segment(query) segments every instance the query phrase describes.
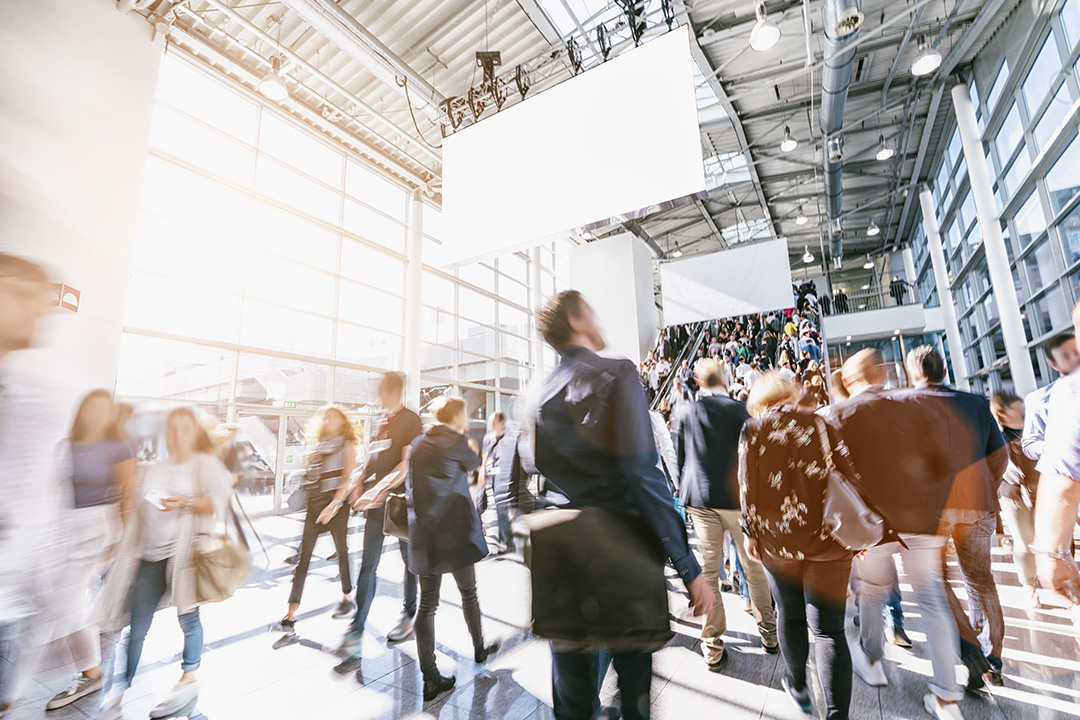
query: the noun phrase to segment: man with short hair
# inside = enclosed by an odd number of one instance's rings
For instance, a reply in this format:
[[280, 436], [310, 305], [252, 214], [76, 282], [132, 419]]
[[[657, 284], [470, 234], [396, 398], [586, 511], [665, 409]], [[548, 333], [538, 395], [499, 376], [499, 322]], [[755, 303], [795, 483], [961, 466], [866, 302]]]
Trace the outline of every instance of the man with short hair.
[[649, 392], [650, 401], [654, 400], [658, 392], [660, 379], [656, 364], [654, 363], [650, 363], [646, 375], [647, 385]]
[[[696, 615], [708, 615], [715, 600], [689, 547], [685, 526], [674, 508], [657, 455], [648, 408], [631, 360], [603, 358], [596, 354], [606, 348], [592, 309], [577, 290], [566, 290], [551, 297], [537, 317], [537, 325], [550, 346], [560, 354], [560, 363], [538, 384], [533, 406], [525, 415], [519, 448], [525, 468], [538, 470], [543, 477], [547, 504], [565, 508], [596, 507], [637, 511], [646, 522], [688, 590]], [[556, 720], [574, 720], [593, 717], [599, 709], [598, 688], [601, 655], [594, 648], [562, 641], [553, 643], [553, 707]], [[641, 720], [649, 717], [652, 665], [650, 652], [620, 650], [613, 653], [613, 664], [619, 676], [623, 718]], [[581, 547], [582, 553], [597, 553], [596, 547]]]
[[[932, 346], [924, 345], [913, 349], [907, 355], [907, 371], [917, 387], [900, 394], [903, 398], [923, 405], [937, 419], [950, 450], [952, 489], [948, 504], [942, 514], [939, 535], [953, 539], [968, 599], [970, 626], [979, 640], [990, 667], [982, 676], [994, 685], [1002, 685], [1002, 651], [1005, 627], [1000, 601], [992, 571], [991, 547], [996, 530], [998, 506], [997, 490], [1008, 467], [1007, 445], [984, 397], [945, 385], [945, 360]], [[963, 615], [959, 603], [953, 602], [953, 613]], [[973, 661], [969, 656], [965, 661], [971, 668]]]
[[489, 423], [489, 433], [485, 440], [480, 471], [480, 485], [486, 493], [487, 484], [491, 484], [492, 495], [496, 511], [500, 545], [500, 554], [515, 551], [509, 511], [509, 478], [512, 467], [512, 448], [506, 448], [504, 442], [506, 435], [506, 415], [498, 410], [492, 416]]
[[946, 539], [937, 534], [940, 517], [951, 490], [946, 449], [929, 412], [920, 404], [900, 401], [883, 393], [886, 374], [883, 357], [874, 349], [865, 349], [850, 357], [843, 367], [843, 383], [851, 398], [836, 405], [828, 420], [838, 428], [843, 443], [833, 451], [847, 453], [856, 472], [858, 489], [869, 505], [883, 516], [888, 534], [884, 543], [867, 550], [854, 566], [858, 579], [860, 638], [851, 644], [853, 672], [871, 687], [888, 685], [883, 665], [883, 608], [892, 590], [896, 570], [893, 556], [899, 553], [922, 614], [932, 668], [931, 693], [924, 697], [924, 708], [940, 720], [962, 720], [957, 704], [964, 692], [956, 680], [955, 666], [959, 663], [957, 630], [947, 602], [940, 558]]
[[[1070, 550], [1080, 504], [1080, 372], [1074, 372], [1056, 383], [1048, 404], [1045, 442], [1037, 468], [1041, 475], [1036, 499], [1035, 520], [1035, 536], [1030, 548], [1036, 557], [1037, 570], [1042, 585], [1062, 595], [1075, 605], [1080, 605], [1080, 572]], [[1080, 301], [1071, 312], [1075, 333], [1080, 335]]]
[[710, 671], [719, 672], [727, 658], [722, 637], [727, 628], [725, 611], [719, 588], [726, 533], [731, 534], [750, 593], [751, 606], [766, 653], [777, 654], [776, 622], [767, 582], [761, 564], [749, 559], [744, 549], [738, 481], [738, 450], [740, 433], [749, 416], [744, 405], [728, 397], [721, 365], [713, 360], [701, 360], [695, 366], [695, 374], [702, 394], [696, 402], [683, 404], [672, 423], [680, 479], [680, 497], [690, 516], [703, 553], [703, 578], [716, 596], [715, 606], [704, 622], [701, 634], [702, 652]]
[[[1056, 380], [1028, 394], [1025, 400], [1025, 424], [1022, 445], [1025, 455], [1036, 462], [1041, 458], [1044, 443], [1049, 400], [1057, 381]], [[1069, 330], [1051, 337], [1044, 345], [1044, 353], [1050, 367], [1062, 377], [1070, 377], [1080, 366], [1080, 358], [1074, 332]]]
[[[364, 539], [360, 570], [356, 588], [356, 612], [342, 643], [341, 650], [346, 659], [338, 667], [339, 671], [353, 670], [360, 661], [361, 642], [367, 619], [376, 592], [377, 570], [383, 555], [385, 502], [394, 482], [401, 477], [406, 449], [423, 430], [418, 414], [403, 405], [405, 378], [400, 373], [390, 372], [384, 375], [378, 387], [378, 394], [383, 411], [372, 434], [370, 452], [358, 484], [350, 499], [353, 509], [364, 513]], [[397, 624], [387, 633], [387, 640], [398, 643], [412, 635], [417, 609], [417, 578], [408, 568], [408, 541], [398, 538], [399, 550], [405, 567], [403, 581], [404, 591], [403, 608]], [[364, 486], [370, 478], [375, 484], [369, 489]]]

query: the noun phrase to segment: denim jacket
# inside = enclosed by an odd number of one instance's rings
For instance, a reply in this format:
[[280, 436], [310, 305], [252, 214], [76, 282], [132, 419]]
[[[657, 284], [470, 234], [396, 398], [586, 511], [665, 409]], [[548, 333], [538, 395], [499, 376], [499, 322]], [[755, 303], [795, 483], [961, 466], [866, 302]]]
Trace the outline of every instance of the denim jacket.
[[573, 347], [562, 350], [560, 363], [536, 388], [524, 419], [520, 451], [527, 470], [535, 468], [543, 477], [543, 499], [548, 506], [569, 508], [592, 507], [638, 511], [656, 535], [681, 578], [689, 584], [701, 571], [688, 543], [685, 526], [674, 508], [673, 500], [658, 462], [646, 397], [634, 365], [630, 360], [602, 358], [586, 348]]

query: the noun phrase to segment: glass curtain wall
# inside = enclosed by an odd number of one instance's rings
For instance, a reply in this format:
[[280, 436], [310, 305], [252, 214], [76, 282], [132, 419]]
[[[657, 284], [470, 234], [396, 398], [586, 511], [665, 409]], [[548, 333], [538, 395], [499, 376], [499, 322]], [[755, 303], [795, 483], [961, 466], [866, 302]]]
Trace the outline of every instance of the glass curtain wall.
[[[1080, 104], [1080, 3], [1074, 0], [1063, 3], [1028, 38], [1023, 48], [1009, 57], [1020, 58], [1015, 68], [1003, 57], [990, 64], [996, 69], [986, 81], [970, 87], [993, 185], [996, 202], [1037, 380], [1042, 384], [1054, 379], [1040, 347], [1049, 337], [1068, 328], [1071, 307], [1080, 296], [1080, 173], [1080, 141], [1075, 130]], [[1011, 383], [1011, 376], [963, 155], [955, 118], [951, 118], [940, 162], [931, 169], [931, 182], [966, 359], [974, 392], [991, 392]], [[933, 288], [933, 273], [921, 227], [913, 242], [920, 288]]]

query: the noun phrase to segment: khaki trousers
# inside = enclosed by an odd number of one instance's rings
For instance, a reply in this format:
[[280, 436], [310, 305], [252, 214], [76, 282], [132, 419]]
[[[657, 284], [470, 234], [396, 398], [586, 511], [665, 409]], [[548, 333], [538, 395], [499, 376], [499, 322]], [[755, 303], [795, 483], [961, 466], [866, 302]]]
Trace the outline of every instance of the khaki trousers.
[[744, 538], [739, 523], [741, 512], [737, 510], [719, 510], [703, 508], [687, 508], [703, 554], [702, 575], [706, 582], [716, 592], [716, 602], [712, 611], [706, 619], [701, 633], [702, 648], [707, 662], [711, 664], [720, 661], [724, 648], [722, 637], [727, 628], [725, 611], [720, 591], [719, 576], [723, 560], [723, 548], [725, 531], [731, 533], [747, 583], [753, 614], [764, 645], [775, 646], [777, 642], [775, 614], [773, 610], [769, 589], [762, 566], [748, 557], [744, 547]]

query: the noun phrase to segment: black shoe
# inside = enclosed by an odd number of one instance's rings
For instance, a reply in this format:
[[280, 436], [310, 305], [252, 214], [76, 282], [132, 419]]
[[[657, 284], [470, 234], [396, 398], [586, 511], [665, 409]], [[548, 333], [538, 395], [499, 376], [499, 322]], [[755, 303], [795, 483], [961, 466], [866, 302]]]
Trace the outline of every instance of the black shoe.
[[425, 702], [430, 702], [443, 693], [452, 690], [456, 683], [456, 678], [452, 677], [444, 677], [440, 675], [431, 680], [424, 680], [423, 696]]
[[969, 678], [965, 689], [972, 692], [985, 688], [984, 674], [993, 671], [992, 667], [980, 648], [961, 640], [961, 660], [968, 670]]
[[807, 687], [800, 691], [795, 690], [787, 678], [785, 676], [782, 680], [782, 687], [789, 697], [796, 705], [801, 712], [808, 715], [813, 713], [811, 697]]
[[273, 649], [277, 650], [299, 642], [295, 632], [295, 621], [284, 618], [278, 624], [281, 630], [284, 634], [277, 640], [273, 644]]
[[326, 560], [329, 561], [333, 561], [337, 559], [338, 558], [338, 554], [335, 550], [331, 555], [327, 556]]
[[342, 600], [332, 615], [332, 618], [337, 619], [345, 618], [353, 615], [356, 609], [354, 603], [350, 600]]
[[725, 648], [722, 652], [720, 659], [713, 663], [708, 663], [708, 668], [711, 672], [718, 673], [722, 672], [723, 667], [726, 665], [729, 659], [729, 655]]
[[300, 558], [300, 554], [299, 552], [286, 558], [284, 562], [289, 565], [293, 565], [294, 566], [298, 564]]
[[778, 643], [770, 645], [763, 643], [762, 646], [765, 652], [770, 655], [775, 655], [779, 654], [780, 650]]
[[474, 659], [476, 663], [481, 664], [485, 663], [488, 658], [498, 652], [501, 645], [499, 642], [495, 642], [483, 647], [474, 649]]
[[1004, 687], [1004, 678], [1002, 672], [996, 670], [992, 670], [985, 673], [982, 676], [985, 683], [996, 687]]
[[903, 627], [894, 626], [890, 628], [886, 627], [886, 635], [894, 645], [903, 648], [911, 648], [913, 644], [912, 640], [907, 635]]

